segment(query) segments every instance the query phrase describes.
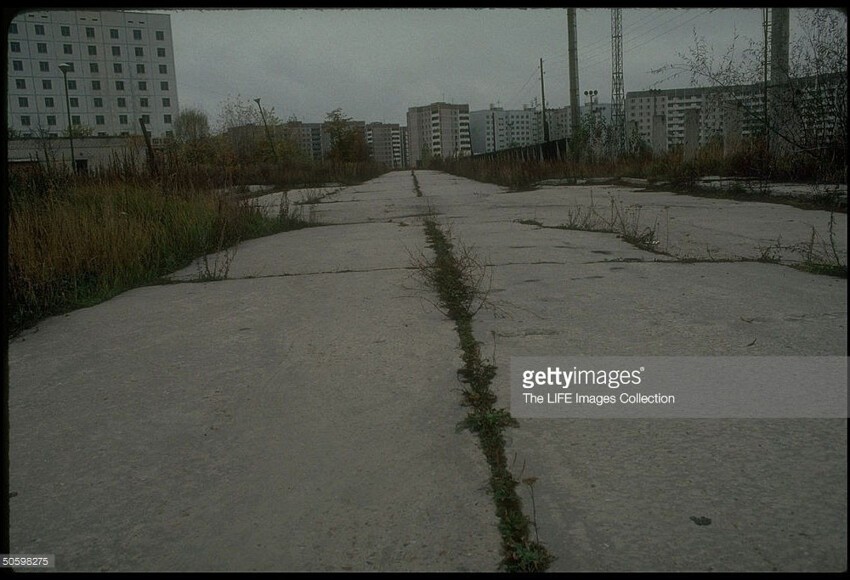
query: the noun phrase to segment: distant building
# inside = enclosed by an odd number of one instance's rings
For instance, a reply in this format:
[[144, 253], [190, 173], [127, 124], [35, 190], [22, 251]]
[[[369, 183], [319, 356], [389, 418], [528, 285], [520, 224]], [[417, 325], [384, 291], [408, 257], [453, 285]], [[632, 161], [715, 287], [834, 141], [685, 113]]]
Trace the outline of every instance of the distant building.
[[[170, 136], [179, 111], [170, 15], [121, 11], [51, 10], [22, 12], [11, 21], [7, 34], [8, 63], [7, 120], [8, 128], [23, 135], [59, 136], [68, 128], [68, 102], [72, 125], [90, 127], [93, 136], [108, 136], [141, 134], [139, 119], [143, 118], [153, 138]], [[67, 102], [63, 74], [59, 67], [63, 63], [69, 64]]]
[[[751, 84], [726, 87], [701, 87], [627, 92], [625, 107], [627, 126], [647, 142], [652, 142], [652, 119], [656, 117], [656, 126], [661, 126], [660, 139], [665, 140], [665, 148], [680, 146], [685, 142], [685, 111], [698, 110], [699, 145], [703, 146], [713, 139], [721, 140], [729, 136], [728, 125], [734, 125], [739, 138], [764, 134], [765, 127], [763, 84]], [[784, 89], [784, 108], [778, 120], [789, 132], [797, 132], [796, 140], [801, 143], [811, 140], [808, 146], [816, 147], [827, 141], [846, 139], [846, 126], [842, 124], [840, 110], [846, 112], [846, 78], [842, 75], [823, 75], [790, 79]], [[773, 87], [769, 96], [771, 109], [776, 115], [777, 100], [782, 93]]]
[[473, 154], [478, 154], [515, 147], [525, 146], [540, 142], [542, 138], [542, 131], [538, 113], [534, 108], [527, 106], [520, 110], [506, 110], [491, 104], [489, 109], [470, 112], [470, 135]]
[[429, 155], [438, 158], [462, 157], [471, 155], [469, 108], [468, 104], [453, 104], [438, 102], [429, 105], [409, 108], [407, 115], [407, 124], [409, 135], [409, 160], [411, 164], [418, 164]]
[[402, 150], [401, 129], [398, 124], [389, 124], [374, 122], [366, 125], [366, 138], [369, 149], [370, 159], [378, 163], [381, 163], [392, 168], [397, 168], [402, 167]]

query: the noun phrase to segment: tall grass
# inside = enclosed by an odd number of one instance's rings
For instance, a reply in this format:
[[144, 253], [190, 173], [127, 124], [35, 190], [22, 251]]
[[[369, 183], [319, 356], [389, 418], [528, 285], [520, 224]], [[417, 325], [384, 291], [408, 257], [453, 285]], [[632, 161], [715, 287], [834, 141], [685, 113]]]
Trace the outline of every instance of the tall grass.
[[505, 156], [498, 159], [472, 158], [433, 160], [430, 167], [479, 181], [491, 182], [517, 190], [528, 189], [538, 182], [547, 179], [605, 177], [615, 178], [630, 177], [643, 178], [651, 181], [666, 181], [681, 185], [693, 185], [699, 177], [713, 175], [817, 184], [846, 183], [846, 160], [836, 155], [834, 163], [823, 164], [802, 153], [791, 157], [768, 157], [762, 143], [751, 140], [734, 153], [725, 156], [721, 146], [709, 145], [699, 150], [693, 159], [685, 160], [681, 150], [674, 150], [667, 153], [653, 155], [647, 151], [613, 159], [599, 158], [577, 161], [573, 159], [555, 160], [520, 159]]
[[10, 337], [45, 317], [97, 303], [133, 287], [150, 283], [208, 253], [220, 251], [242, 240], [313, 225], [295, 212], [282, 211], [276, 216], [268, 216], [247, 200], [242, 201], [214, 192], [232, 184], [268, 176], [266, 183], [324, 181], [350, 182], [374, 175], [374, 168], [339, 166], [323, 175], [324, 167], [304, 168], [301, 172], [283, 168], [247, 167], [240, 175], [225, 168], [215, 172], [200, 166], [162, 163], [158, 177], [153, 179], [144, 168], [131, 167], [119, 159], [110, 166], [78, 177], [60, 167], [36, 169], [27, 173], [9, 176], [7, 319]]

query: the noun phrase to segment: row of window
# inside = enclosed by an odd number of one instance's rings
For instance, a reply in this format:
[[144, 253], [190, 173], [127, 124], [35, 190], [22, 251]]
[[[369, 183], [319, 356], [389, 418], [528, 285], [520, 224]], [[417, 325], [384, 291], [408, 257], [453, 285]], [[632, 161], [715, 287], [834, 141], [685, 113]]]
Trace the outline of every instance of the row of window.
[[[48, 54], [48, 47], [47, 43], [36, 43], [36, 54]], [[20, 42], [10, 41], [10, 53], [21, 53], [21, 46]], [[98, 56], [97, 45], [87, 45], [87, 54], [90, 56]], [[73, 44], [63, 44], [63, 54], [68, 55], [73, 55]], [[111, 46], [111, 53], [113, 57], [121, 57], [121, 46]], [[145, 57], [144, 47], [133, 47], [135, 57]], [[166, 49], [163, 47], [157, 47], [156, 52], [158, 58], [166, 58]]]
[[[60, 35], [64, 37], [71, 37], [71, 27], [67, 25], [60, 25]], [[34, 31], [35, 35], [46, 35], [45, 25], [41, 24], [34, 24]], [[132, 36], [133, 40], [143, 40], [142, 29], [132, 29]], [[85, 36], [88, 38], [95, 38], [95, 27], [85, 27]], [[120, 39], [119, 29], [115, 28], [110, 28], [110, 39]], [[156, 30], [155, 33], [155, 39], [158, 41], [165, 41], [165, 31]], [[9, 30], [10, 34], [18, 34], [18, 24], [14, 22], [10, 24]]]
[[[50, 63], [47, 61], [38, 61], [39, 72], [50, 72]], [[12, 70], [18, 72], [23, 72], [23, 61], [17, 60], [12, 60]], [[123, 63], [113, 63], [113, 72], [116, 74], [123, 74], [124, 70]], [[90, 72], [96, 74], [100, 72], [99, 63], [91, 62], [89, 64]], [[136, 66], [136, 74], [146, 74], [146, 65], [139, 62]], [[168, 74], [168, 65], [158, 65], [158, 70], [160, 74]], [[75, 72], [75, 67], [74, 63], [64, 63], [69, 65], [69, 72]]]
[[[20, 117], [20, 126], [28, 127], [32, 126], [32, 117], [28, 115], [24, 115]], [[47, 126], [57, 126], [57, 115], [46, 115]], [[119, 124], [124, 125], [129, 125], [129, 115], [122, 114], [117, 116]], [[95, 115], [95, 124], [101, 126], [106, 124], [106, 117], [103, 115]], [[78, 115], [71, 115], [71, 121], [72, 125], [81, 125], [81, 117]], [[172, 124], [172, 114], [165, 114], [163, 117], [163, 124]], [[150, 115], [144, 114], [139, 117], [147, 124], [150, 124]]]
[[[29, 108], [29, 97], [18, 97], [18, 104], [20, 108]], [[44, 104], [45, 108], [51, 108], [55, 107], [55, 97], [44, 97]], [[71, 108], [79, 108], [80, 101], [78, 97], [70, 97], [68, 100]], [[95, 108], [102, 108], [104, 105], [104, 100], [100, 97], [94, 97], [92, 103]], [[127, 99], [124, 97], [118, 97], [115, 104], [120, 108], [127, 108]], [[146, 97], [139, 97], [139, 103], [140, 107], [146, 108], [150, 106], [150, 99]], [[171, 106], [170, 98], [164, 96], [161, 100], [162, 106], [167, 108]]]
[[[15, 80], [15, 89], [27, 90], [27, 84], [26, 79], [19, 78]], [[47, 90], [52, 90], [52, 80], [48, 79], [42, 79], [42, 89]], [[92, 80], [91, 83], [92, 90], [101, 90], [102, 85], [100, 80]], [[77, 79], [69, 79], [68, 84], [69, 90], [77, 90]], [[115, 89], [121, 91], [125, 90], [125, 81], [115, 81]], [[164, 91], [169, 91], [169, 81], [160, 81], [160, 89]], [[147, 90], [147, 81], [137, 81], [139, 90]], [[91, 72], [98, 73], [97, 63], [92, 63]], [[167, 74], [167, 69], [160, 68], [161, 74]], [[141, 69], [137, 68], [137, 73], [144, 74], [144, 68]], [[114, 70], [121, 74], [122, 70]]]
[[[27, 84], [26, 79], [15, 79], [15, 89], [27, 90]], [[43, 90], [53, 90], [53, 81], [49, 79], [42, 79], [41, 83]], [[115, 80], [115, 91], [124, 91], [126, 86], [126, 82], [122, 80]], [[102, 84], [100, 80], [90, 80], [92, 90], [97, 91], [102, 90]], [[76, 78], [67, 80], [69, 91], [73, 90], [77, 90], [78, 86]], [[148, 91], [148, 81], [137, 81], [137, 87], [139, 91]], [[170, 91], [169, 81], [160, 81], [160, 91]]]

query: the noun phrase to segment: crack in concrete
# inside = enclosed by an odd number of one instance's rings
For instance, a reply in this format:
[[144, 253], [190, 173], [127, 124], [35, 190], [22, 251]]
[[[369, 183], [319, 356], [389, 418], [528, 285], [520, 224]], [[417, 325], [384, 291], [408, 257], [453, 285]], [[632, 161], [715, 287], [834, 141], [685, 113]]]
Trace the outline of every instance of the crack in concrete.
[[217, 282], [222, 282], [240, 280], [247, 280], [290, 277], [336, 274], [361, 273], [402, 270], [415, 270], [418, 268], [411, 266], [403, 267], [389, 267], [362, 269], [346, 269], [296, 273], [288, 273], [246, 276], [232, 277], [225, 277], [214, 279], [167, 279], [151, 285], [166, 285]]

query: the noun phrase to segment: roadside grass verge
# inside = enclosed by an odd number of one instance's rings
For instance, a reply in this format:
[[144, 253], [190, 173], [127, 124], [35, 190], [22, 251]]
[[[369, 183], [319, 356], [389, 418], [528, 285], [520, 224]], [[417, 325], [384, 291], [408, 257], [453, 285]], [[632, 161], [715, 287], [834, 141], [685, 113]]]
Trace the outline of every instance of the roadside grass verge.
[[[65, 179], [60, 178], [34, 189], [10, 190], [6, 311], [8, 335], [12, 337], [46, 317], [97, 304], [133, 287], [154, 283], [161, 277], [188, 264], [197, 257], [225, 250], [240, 241], [313, 225], [285, 204], [275, 216], [268, 216], [248, 201], [230, 200], [191, 185], [167, 190], [157, 181], [102, 179]], [[232, 254], [222, 262], [210, 264], [206, 259], [198, 279], [219, 279], [225, 276]]]
[[[530, 525], [537, 525], [522, 512], [522, 503], [516, 489], [519, 483], [511, 473], [505, 451], [505, 430], [519, 425], [507, 409], [496, 407], [497, 399], [489, 386], [496, 373], [496, 366], [481, 356], [480, 345], [473, 335], [472, 320], [475, 314], [485, 304], [488, 290], [485, 286], [487, 276], [484, 267], [468, 248], [456, 249], [449, 237], [443, 232], [432, 215], [424, 220], [426, 239], [435, 256], [432, 262], [421, 258], [416, 265], [426, 284], [436, 291], [442, 311], [449, 318], [454, 321], [462, 354], [463, 365], [458, 374], [465, 386], [463, 390], [463, 405], [470, 409], [466, 417], [458, 426], [459, 430], [467, 429], [477, 437], [490, 470], [489, 487], [496, 509], [502, 541], [502, 555], [501, 568], [510, 572], [541, 572], [546, 570], [554, 559], [544, 545], [530, 535]], [[528, 478], [523, 482], [531, 488], [534, 478]]]

